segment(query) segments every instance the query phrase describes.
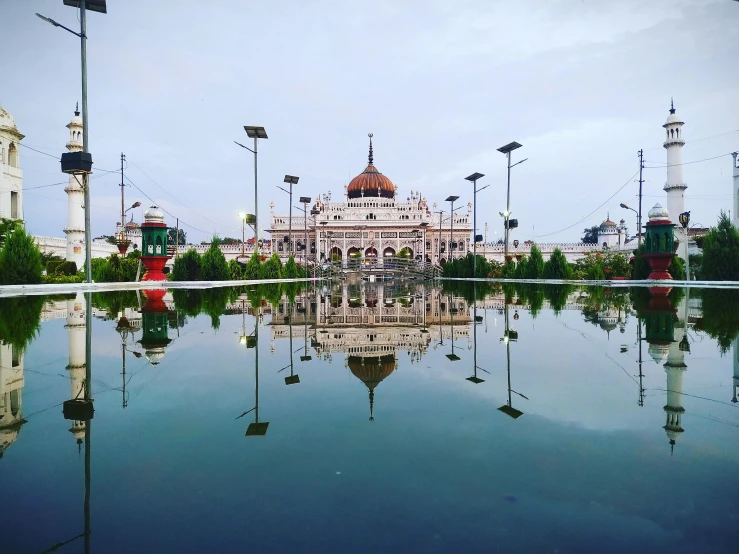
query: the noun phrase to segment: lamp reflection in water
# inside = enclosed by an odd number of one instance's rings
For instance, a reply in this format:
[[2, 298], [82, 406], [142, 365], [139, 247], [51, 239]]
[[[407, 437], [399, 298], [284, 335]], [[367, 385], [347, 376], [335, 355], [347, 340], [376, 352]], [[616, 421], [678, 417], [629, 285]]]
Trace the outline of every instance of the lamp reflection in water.
[[460, 357], [455, 354], [454, 349], [455, 348], [454, 341], [454, 321], [453, 317], [457, 310], [453, 302], [453, 299], [451, 295], [449, 295], [448, 300], [448, 309], [450, 316], [450, 320], [451, 346], [452, 350], [451, 353], [445, 356], [451, 361], [459, 361]]
[[235, 419], [239, 419], [252, 412], [255, 412], [255, 420], [248, 425], [245, 436], [265, 436], [270, 422], [259, 422], [259, 381], [258, 377], [259, 363], [259, 347], [258, 336], [259, 324], [262, 317], [261, 308], [259, 308], [259, 313], [255, 318], [255, 325], [254, 332], [250, 335], [246, 335], [245, 326], [245, 302], [242, 296], [242, 332], [239, 342], [244, 345], [249, 349], [255, 348], [255, 406], [241, 414]]
[[474, 317], [473, 318], [473, 375], [465, 379], [477, 385], [485, 381], [477, 376], [477, 370], [479, 369], [488, 373], [486, 370], [477, 365], [477, 326], [483, 320], [482, 316], [477, 316], [476, 286], [473, 281], [473, 295], [474, 299], [473, 312]]
[[142, 354], [138, 351], [128, 350], [128, 341], [129, 333], [132, 337], [135, 331], [135, 327], [131, 325], [127, 317], [123, 312], [116, 325], [116, 331], [120, 334], [121, 338], [122, 364], [122, 408], [126, 409], [128, 402], [128, 398], [126, 388], [127, 383], [126, 376], [126, 352], [129, 351], [137, 358], [141, 358]]
[[512, 390], [511, 385], [510, 356], [510, 343], [517, 341], [518, 335], [517, 331], [510, 329], [509, 320], [509, 305], [506, 303], [505, 310], [505, 334], [500, 340], [505, 343], [506, 347], [507, 368], [508, 388], [508, 393], [507, 404], [497, 408], [502, 412], [514, 419], [518, 419], [524, 412], [512, 407], [512, 398], [511, 394], [514, 393], [527, 400], [529, 399], [522, 394]]
[[293, 349], [293, 327], [292, 312], [293, 304], [288, 302], [288, 321], [290, 360], [289, 365], [284, 367], [278, 371], [278, 373], [289, 367], [290, 369], [290, 376], [285, 377], [285, 385], [299, 384], [300, 382], [299, 375], [294, 374], [294, 363], [293, 356], [295, 352]]

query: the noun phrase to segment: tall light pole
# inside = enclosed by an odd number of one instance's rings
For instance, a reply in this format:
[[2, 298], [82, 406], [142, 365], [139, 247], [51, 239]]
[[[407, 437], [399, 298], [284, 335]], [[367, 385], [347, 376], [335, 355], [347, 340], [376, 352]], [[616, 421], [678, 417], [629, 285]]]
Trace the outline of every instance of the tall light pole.
[[38, 17], [56, 27], [60, 27], [80, 38], [81, 42], [81, 71], [83, 138], [82, 152], [71, 152], [62, 154], [62, 171], [66, 173], [82, 174], [83, 182], [85, 224], [86, 282], [91, 283], [91, 240], [89, 179], [92, 163], [92, 159], [89, 153], [89, 135], [87, 93], [86, 26], [86, 13], [87, 9], [103, 14], [107, 13], [106, 0], [63, 0], [64, 5], [79, 8], [80, 12], [80, 32], [78, 33], [65, 26], [60, 24], [53, 20], [36, 13]]
[[285, 175], [284, 180], [285, 183], [289, 184], [289, 190], [279, 186], [276, 187], [289, 194], [289, 222], [288, 249], [291, 255], [293, 250], [292, 243], [293, 245], [292, 238], [292, 189], [293, 185], [298, 183], [299, 177], [289, 175]]
[[459, 196], [449, 195], [445, 201], [450, 202], [451, 206], [450, 221], [450, 248], [449, 255], [450, 261], [453, 261], [453, 255], [452, 248], [454, 243], [453, 234], [453, 227], [454, 209], [453, 205], [455, 201], [459, 199]]
[[[686, 280], [689, 281], [690, 280], [689, 271], [689, 263], [688, 240], [688, 227], [690, 220], [690, 211], [687, 211], [679, 214], [679, 221], [683, 228], [685, 232], [685, 239], [686, 243], [685, 247], [686, 257], [685, 269], [686, 273]], [[686, 326], [687, 324], [687, 318], [686, 320]]]
[[305, 273], [307, 266], [307, 230], [307, 217], [308, 213], [307, 206], [311, 201], [311, 197], [301, 196], [299, 200], [303, 205], [304, 219], [304, 233], [303, 256], [303, 270]]
[[503, 214], [505, 223], [505, 239], [504, 261], [508, 262], [509, 225], [510, 217], [510, 171], [513, 166], [511, 164], [511, 152], [516, 149], [520, 148], [522, 145], [514, 141], [498, 149], [497, 150], [507, 156], [507, 195], [506, 210]]
[[241, 218], [242, 226], [242, 234], [241, 253], [241, 257], [245, 259], [245, 233], [246, 213], [244, 212], [240, 212], [239, 215], [240, 220]]
[[[476, 256], [477, 258], [476, 250], [478, 239], [476, 221], [476, 195], [478, 191], [476, 186], [477, 180], [485, 176], [477, 171], [467, 177], [465, 179], [473, 183], [473, 277], [476, 277]], [[479, 190], [482, 190], [490, 185], [487, 185]]]
[[267, 139], [268, 137], [264, 127], [258, 126], [243, 126], [249, 138], [253, 138], [254, 142], [254, 148], [252, 149], [235, 141], [234, 142], [243, 148], [248, 150], [254, 154], [254, 196], [255, 200], [254, 213], [256, 220], [254, 229], [255, 231], [255, 251], [259, 252], [259, 233], [258, 206], [258, 139]]
[[635, 209], [630, 207], [624, 203], [620, 203], [620, 208], [627, 209], [632, 211], [636, 214], [637, 222], [637, 228], [638, 226], [637, 235], [638, 238], [637, 243], [637, 247], [641, 242], [641, 216], [639, 212]]

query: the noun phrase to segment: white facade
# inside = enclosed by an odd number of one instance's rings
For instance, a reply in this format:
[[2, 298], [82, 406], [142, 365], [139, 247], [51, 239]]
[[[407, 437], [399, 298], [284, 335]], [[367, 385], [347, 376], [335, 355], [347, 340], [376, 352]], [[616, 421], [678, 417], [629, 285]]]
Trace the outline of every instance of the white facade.
[[4, 451], [12, 445], [17, 438], [21, 428], [25, 421], [22, 417], [22, 390], [24, 386], [24, 369], [22, 352], [8, 344], [0, 343], [0, 458], [2, 458]]
[[[66, 253], [65, 257], [67, 261], [74, 261], [77, 265], [78, 270], [82, 268], [85, 259], [84, 236], [84, 194], [79, 177], [68, 175], [69, 183], [64, 189], [68, 196], [68, 210], [67, 225], [64, 230], [66, 237]], [[82, 138], [83, 126], [79, 111], [75, 109], [74, 116], [67, 126], [69, 130], [69, 137], [66, 147], [69, 152], [81, 152], [83, 147]]]
[[[673, 448], [679, 436], [684, 430], [681, 425], [682, 416], [685, 410], [682, 406], [682, 399], [683, 377], [687, 367], [684, 360], [683, 341], [686, 332], [687, 320], [683, 318], [675, 322], [674, 340], [670, 343], [666, 362], [664, 366], [667, 378], [666, 382], [667, 400], [664, 410], [666, 415], [666, 422], [664, 428], [670, 444]], [[677, 310], [678, 314], [687, 314], [687, 299], [683, 298]]]
[[667, 194], [666, 207], [672, 221], [675, 225], [675, 239], [680, 240], [676, 254], [685, 261], [687, 257], [687, 234], [680, 224], [679, 217], [685, 210], [684, 201], [684, 192], [687, 187], [683, 175], [682, 149], [685, 143], [682, 132], [683, 121], [675, 112], [674, 105], [671, 105], [670, 114], [663, 126], [666, 132], [666, 138], [663, 145], [666, 150], [666, 156], [667, 174], [664, 189]]
[[[86, 302], [82, 293], [78, 293], [74, 300], [67, 300], [66, 326], [68, 341], [68, 364], [66, 368], [69, 373], [70, 381], [70, 399], [83, 398], [86, 373]], [[82, 443], [86, 425], [84, 421], [73, 421], [72, 426], [69, 430], [78, 444]]]
[[732, 222], [735, 227], [739, 227], [739, 169], [738, 162], [739, 152], [732, 153], [733, 163], [732, 167], [733, 181], [733, 207], [731, 213]]
[[22, 191], [23, 181], [23, 174], [20, 168], [20, 141], [25, 137], [18, 130], [14, 118], [0, 106], [0, 219], [23, 219]]
[[437, 264], [447, 262], [451, 255], [455, 258], [463, 257], [471, 250], [472, 206], [468, 202], [466, 210], [456, 211], [453, 219], [449, 218], [450, 206], [441, 205], [442, 213], [430, 210], [427, 201], [419, 191], [411, 191], [405, 200], [398, 196], [398, 187], [374, 168], [372, 144], [370, 139], [369, 166], [345, 187], [341, 201], [332, 201], [330, 191], [318, 198], [306, 220], [304, 215], [290, 217], [286, 215], [276, 215], [272, 204], [270, 227], [272, 238], [271, 249], [286, 260], [290, 254], [290, 228], [292, 228], [292, 250], [298, 263], [306, 253], [308, 262], [326, 259], [347, 259], [358, 254], [362, 257], [393, 257], [405, 248], [411, 258]]
[[625, 221], [622, 219], [618, 225], [607, 217], [607, 219], [600, 225], [598, 235], [598, 248], [604, 248], [612, 250], [617, 250], [624, 246], [626, 242], [626, 232]]

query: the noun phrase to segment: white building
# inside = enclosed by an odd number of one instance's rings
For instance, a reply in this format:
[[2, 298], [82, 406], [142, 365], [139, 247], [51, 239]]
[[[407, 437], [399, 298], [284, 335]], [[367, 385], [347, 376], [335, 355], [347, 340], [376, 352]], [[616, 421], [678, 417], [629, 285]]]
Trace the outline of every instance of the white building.
[[666, 132], [666, 138], [663, 145], [667, 152], [666, 156], [667, 174], [664, 189], [667, 194], [666, 207], [672, 221], [675, 225], [675, 239], [680, 241], [676, 252], [679, 257], [686, 261], [688, 241], [686, 232], [680, 224], [679, 217], [685, 210], [684, 201], [684, 192], [687, 187], [683, 175], [682, 149], [685, 143], [682, 131], [684, 123], [680, 117], [676, 115], [676, 110], [671, 102], [670, 114], [663, 126]]
[[[275, 215], [273, 203], [269, 231], [272, 235], [272, 250], [286, 260], [292, 251], [299, 263], [306, 253], [308, 261], [326, 259], [347, 259], [353, 256], [370, 257], [392, 257], [404, 250], [414, 259], [443, 264], [452, 256], [456, 258], [465, 256], [471, 247], [471, 204], [467, 204], [467, 210], [456, 211], [453, 219], [449, 217], [450, 206], [438, 212], [431, 213], [426, 200], [419, 191], [410, 191], [405, 201], [398, 195], [398, 186], [378, 171], [374, 164], [372, 137], [370, 133], [368, 166], [346, 186], [341, 200], [333, 202], [330, 191], [317, 200], [306, 220], [304, 215], [292, 216], [292, 226], [290, 216]], [[292, 242], [289, 234], [292, 227]]]
[[23, 173], [20, 167], [19, 144], [24, 137], [18, 130], [14, 118], [0, 106], [0, 219], [23, 219], [22, 189], [23, 185]]
[[14, 443], [18, 436], [22, 425], [26, 422], [22, 417], [22, 390], [24, 386], [24, 369], [22, 352], [18, 349], [9, 344], [0, 343], [0, 458], [2, 458], [4, 451]]
[[[84, 223], [84, 194], [79, 177], [70, 174], [68, 184], [64, 189], [68, 196], [67, 224], [64, 230], [66, 237], [66, 260], [75, 262], [79, 270], [83, 267], [85, 258], [84, 239], [85, 228]], [[69, 152], [81, 152], [83, 147], [82, 138], [83, 125], [78, 108], [76, 106], [73, 119], [66, 126], [69, 130], [69, 138], [66, 147]]]

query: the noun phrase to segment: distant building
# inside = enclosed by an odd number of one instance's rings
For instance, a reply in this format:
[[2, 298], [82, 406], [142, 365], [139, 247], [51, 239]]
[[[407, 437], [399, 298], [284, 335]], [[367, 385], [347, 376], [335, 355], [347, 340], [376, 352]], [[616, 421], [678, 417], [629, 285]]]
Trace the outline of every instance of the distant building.
[[18, 130], [14, 118], [0, 106], [0, 218], [9, 219], [23, 219], [23, 206], [22, 202], [23, 188], [23, 173], [20, 167], [19, 145], [24, 136]]

